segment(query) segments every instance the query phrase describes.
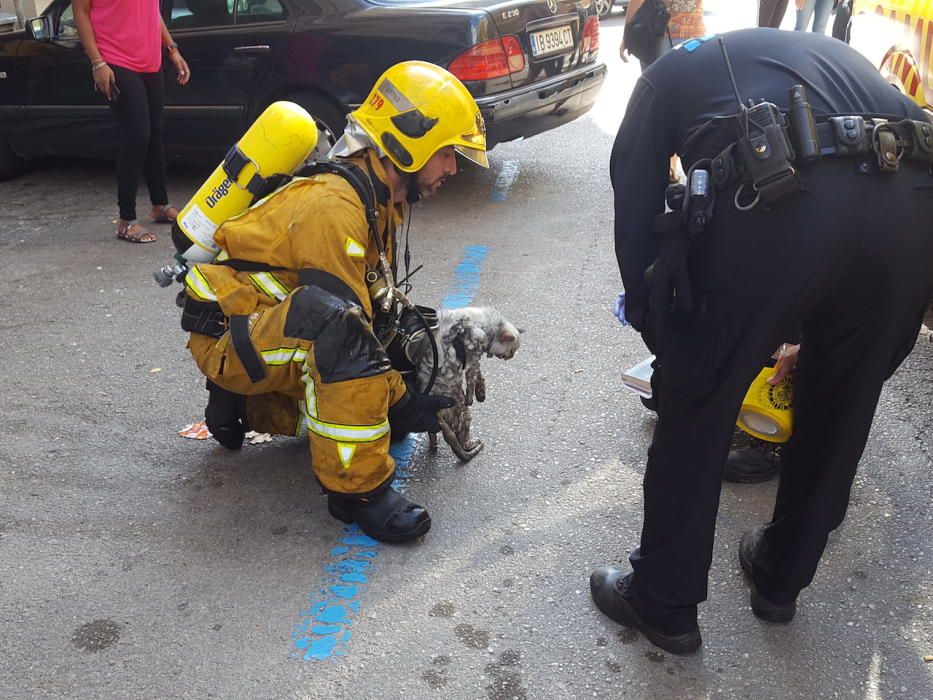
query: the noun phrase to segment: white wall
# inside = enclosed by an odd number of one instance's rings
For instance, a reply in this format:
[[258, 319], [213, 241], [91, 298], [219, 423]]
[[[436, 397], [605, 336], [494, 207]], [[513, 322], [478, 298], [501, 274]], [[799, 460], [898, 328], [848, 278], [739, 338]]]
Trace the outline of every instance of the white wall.
[[51, 0], [0, 0], [0, 12], [5, 12], [22, 18], [24, 21], [37, 16], [50, 4]]

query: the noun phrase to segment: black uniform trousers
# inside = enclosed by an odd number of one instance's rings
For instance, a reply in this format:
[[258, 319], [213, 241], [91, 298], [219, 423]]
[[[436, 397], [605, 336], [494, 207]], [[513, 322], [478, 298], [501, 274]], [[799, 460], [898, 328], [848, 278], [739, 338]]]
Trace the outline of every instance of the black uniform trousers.
[[713, 221], [694, 244], [690, 259], [696, 310], [676, 318], [668, 346], [660, 349], [662, 370], [659, 414], [644, 478], [644, 523], [639, 547], [629, 556], [635, 575], [630, 590], [645, 621], [677, 634], [695, 625], [697, 604], [705, 599], [722, 475], [738, 411], [748, 386], [778, 345], [802, 328], [802, 347], [794, 382], [794, 433], [785, 447], [776, 504], [761, 547], [753, 560], [758, 590], [773, 602], [789, 602], [812, 580], [830, 532], [843, 521], [856, 468], [865, 445], [882, 385], [914, 346], [924, 309], [933, 295], [933, 180], [922, 165], [904, 162], [897, 174], [856, 175], [853, 159], [830, 158], [799, 168], [807, 190], [772, 206], [741, 213], [733, 205], [734, 188], [720, 194]]

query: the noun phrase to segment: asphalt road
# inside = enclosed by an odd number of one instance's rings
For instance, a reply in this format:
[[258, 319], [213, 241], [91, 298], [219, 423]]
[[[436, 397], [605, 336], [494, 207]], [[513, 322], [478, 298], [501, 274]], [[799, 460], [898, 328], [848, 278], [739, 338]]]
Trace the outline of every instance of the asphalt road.
[[[231, 453], [215, 444], [180, 438], [177, 431], [202, 415], [206, 394], [185, 346], [171, 290], [158, 289], [149, 276], [172, 252], [164, 227], [157, 245], [132, 245], [113, 239], [111, 167], [91, 162], [41, 162], [17, 180], [0, 184], [3, 315], [0, 349], [4, 374], [0, 431], [0, 698], [533, 698], [933, 698], [933, 584], [932, 432], [933, 344], [922, 342], [885, 389], [856, 484], [848, 519], [833, 537], [813, 586], [802, 595], [797, 619], [789, 627], [768, 625], [753, 617], [735, 554], [740, 533], [769, 516], [776, 485], [724, 485], [708, 600], [700, 612], [705, 645], [694, 657], [672, 657], [602, 616], [590, 602], [586, 578], [595, 566], [623, 561], [639, 536], [642, 474], [653, 419], [621, 385], [620, 372], [646, 355], [637, 334], [618, 325], [610, 311], [620, 284], [612, 250], [608, 154], [636, 69], [615, 59], [622, 19], [605, 21], [601, 44], [612, 73], [593, 114], [555, 132], [493, 150], [490, 170], [467, 169], [434, 200], [416, 207], [411, 231], [417, 300], [424, 304], [492, 304], [525, 330], [522, 349], [512, 361], [484, 360], [490, 398], [474, 410], [475, 430], [487, 447], [465, 467], [443, 446], [433, 454], [421, 440], [398, 452], [406, 493], [430, 507], [435, 526], [425, 539], [408, 547], [373, 544], [331, 519], [310, 475], [305, 443], [282, 438]], [[174, 202], [184, 203], [208, 171], [176, 168], [170, 172]], [[719, 13], [713, 29], [743, 19]]]

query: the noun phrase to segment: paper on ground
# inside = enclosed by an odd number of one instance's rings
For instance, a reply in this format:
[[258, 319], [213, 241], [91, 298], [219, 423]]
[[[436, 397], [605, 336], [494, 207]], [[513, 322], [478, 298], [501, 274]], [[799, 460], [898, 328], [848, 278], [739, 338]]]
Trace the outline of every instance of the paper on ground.
[[[179, 431], [179, 435], [185, 438], [200, 440], [205, 440], [211, 437], [211, 434], [203, 420], [186, 425], [183, 429]], [[271, 441], [273, 437], [268, 433], [259, 433], [255, 431], [250, 431], [245, 434], [245, 439], [248, 444], [259, 444]]]
[[200, 440], [205, 440], [212, 436], [208, 429], [204, 420], [202, 420], [186, 425], [183, 429], [179, 431], [179, 435], [185, 438]]

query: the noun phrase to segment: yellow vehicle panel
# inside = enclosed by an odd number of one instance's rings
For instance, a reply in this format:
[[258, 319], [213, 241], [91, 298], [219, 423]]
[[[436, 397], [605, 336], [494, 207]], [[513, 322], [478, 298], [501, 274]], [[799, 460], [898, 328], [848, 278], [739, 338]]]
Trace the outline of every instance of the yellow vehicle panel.
[[864, 54], [900, 89], [923, 107], [930, 108], [927, 96], [933, 97], [933, 0], [853, 0], [850, 34], [850, 44]]

